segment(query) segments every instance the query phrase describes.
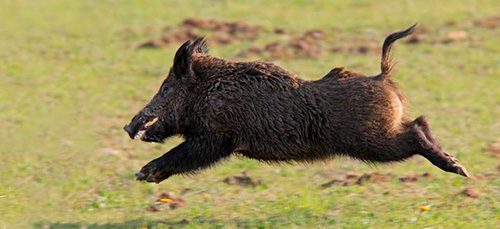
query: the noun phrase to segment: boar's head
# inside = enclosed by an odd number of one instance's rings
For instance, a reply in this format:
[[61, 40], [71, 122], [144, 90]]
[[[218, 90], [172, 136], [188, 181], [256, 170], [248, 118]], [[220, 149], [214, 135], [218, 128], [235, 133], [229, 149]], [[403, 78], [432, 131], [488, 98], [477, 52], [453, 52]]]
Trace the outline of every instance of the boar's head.
[[198, 53], [207, 54], [207, 47], [203, 38], [199, 38], [193, 42], [187, 41], [179, 48], [175, 55], [173, 64], [166, 79], [163, 82], [160, 88], [148, 104], [136, 115], [132, 119], [130, 123], [124, 126], [124, 130], [129, 134], [130, 138], [137, 139], [148, 142], [161, 142], [168, 137], [177, 134], [182, 134], [179, 129], [179, 121], [187, 104], [188, 100], [194, 98], [189, 98], [189, 90], [193, 85], [195, 77], [192, 68], [192, 60], [193, 54]]

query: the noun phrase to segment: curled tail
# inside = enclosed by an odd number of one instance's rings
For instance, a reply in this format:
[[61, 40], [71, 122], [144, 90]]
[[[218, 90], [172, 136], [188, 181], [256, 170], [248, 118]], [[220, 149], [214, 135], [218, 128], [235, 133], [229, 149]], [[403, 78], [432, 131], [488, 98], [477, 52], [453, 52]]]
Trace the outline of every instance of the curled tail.
[[390, 77], [392, 73], [393, 67], [393, 65], [391, 57], [391, 52], [392, 44], [397, 40], [405, 37], [412, 34], [416, 29], [418, 24], [414, 24], [414, 25], [407, 29], [403, 31], [396, 32], [392, 34], [391, 34], [385, 39], [382, 50], [381, 69], [381, 73], [375, 78], [380, 79], [385, 79]]

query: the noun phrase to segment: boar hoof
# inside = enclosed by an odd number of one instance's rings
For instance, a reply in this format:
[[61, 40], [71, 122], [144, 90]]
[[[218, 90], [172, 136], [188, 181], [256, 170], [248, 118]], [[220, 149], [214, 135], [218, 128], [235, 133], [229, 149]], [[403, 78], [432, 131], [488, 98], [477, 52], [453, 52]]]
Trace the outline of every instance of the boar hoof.
[[466, 169], [462, 165], [458, 164], [456, 165], [457, 171], [456, 173], [465, 177], [469, 177], [469, 175]]
[[164, 180], [171, 176], [171, 174], [165, 169], [160, 169], [156, 166], [152, 166], [150, 162], [149, 164], [143, 167], [140, 172], [139, 172], [135, 174], [137, 179], [137, 180], [142, 181], [150, 182], [159, 183]]
[[448, 161], [448, 165], [440, 168], [444, 169], [443, 170], [461, 175], [465, 177], [469, 177], [469, 175], [465, 167], [460, 164], [458, 160], [459, 159], [454, 158], [454, 157], [447, 154], [445, 155], [449, 156]]
[[136, 178], [141, 181], [146, 179], [147, 177], [147, 175], [143, 173], [139, 172], [135, 174]]

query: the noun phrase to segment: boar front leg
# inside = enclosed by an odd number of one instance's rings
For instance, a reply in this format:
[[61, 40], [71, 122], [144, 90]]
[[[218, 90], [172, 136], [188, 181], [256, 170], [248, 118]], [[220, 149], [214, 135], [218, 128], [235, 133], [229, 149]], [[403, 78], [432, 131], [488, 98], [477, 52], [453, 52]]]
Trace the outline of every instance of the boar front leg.
[[139, 173], [136, 174], [137, 180], [151, 182], [159, 183], [175, 174], [192, 173], [210, 166], [231, 154], [234, 149], [227, 141], [214, 141], [212, 140], [192, 138], [193, 139], [188, 139], [162, 156], [153, 160], [144, 166]]

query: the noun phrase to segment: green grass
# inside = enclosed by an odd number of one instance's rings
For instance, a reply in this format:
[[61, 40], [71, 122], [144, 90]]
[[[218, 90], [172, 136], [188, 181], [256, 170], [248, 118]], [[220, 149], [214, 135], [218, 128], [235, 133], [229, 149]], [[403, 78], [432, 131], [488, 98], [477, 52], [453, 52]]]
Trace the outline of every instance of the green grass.
[[[0, 228], [44, 227], [57, 228], [167, 228], [171, 227], [214, 228], [499, 228], [500, 221], [500, 160], [487, 152], [488, 142], [500, 139], [500, 30], [475, 27], [463, 22], [499, 14], [500, 6], [497, 0], [433, 1], [429, 0], [387, 1], [242, 1], [64, 1], [60, 0], [30, 1], [1, 0], [0, 12]], [[125, 37], [122, 32], [126, 29], [140, 30], [148, 25], [158, 32], [165, 26], [177, 24], [188, 17], [246, 21], [269, 28], [279, 27], [299, 32], [316, 28], [322, 29], [333, 37], [345, 37], [338, 43], [357, 38], [368, 38], [380, 41], [390, 32], [405, 28], [417, 21], [430, 28], [438, 35], [451, 30], [464, 30], [479, 37], [478, 46], [468, 41], [447, 44], [428, 44], [408, 45], [399, 41], [395, 54], [399, 70], [396, 78], [411, 101], [412, 118], [425, 113], [445, 149], [459, 158], [472, 174], [494, 174], [488, 179], [467, 179], [441, 171], [422, 158], [416, 157], [404, 163], [372, 166], [344, 158], [313, 165], [268, 165], [237, 157], [192, 177], [174, 177], [158, 185], [135, 182], [133, 174], [150, 160], [164, 153], [182, 140], [177, 138], [170, 139], [163, 146], [130, 141], [121, 128], [154, 94], [169, 69], [176, 46], [159, 50], [134, 50], [130, 45], [149, 36]], [[276, 62], [310, 80], [321, 77], [333, 67], [342, 66], [368, 74], [378, 74], [379, 55], [335, 54], [324, 55], [317, 60], [301, 59]], [[351, 171], [361, 173], [377, 171], [392, 174], [391, 181], [324, 189], [318, 186]], [[185, 207], [170, 211], [150, 212], [146, 210], [163, 191], [186, 199]], [[221, 181], [225, 178], [244, 171], [264, 184], [254, 188], [227, 185]], [[230, 58], [249, 43], [211, 47], [212, 55]], [[433, 177], [407, 185], [396, 180], [400, 175], [429, 172]], [[482, 193], [477, 199], [456, 195], [467, 186]], [[424, 204], [432, 207], [424, 213], [417, 208]], [[453, 27], [443, 27], [450, 19], [457, 22]], [[187, 194], [181, 195], [183, 188], [190, 188]]]

